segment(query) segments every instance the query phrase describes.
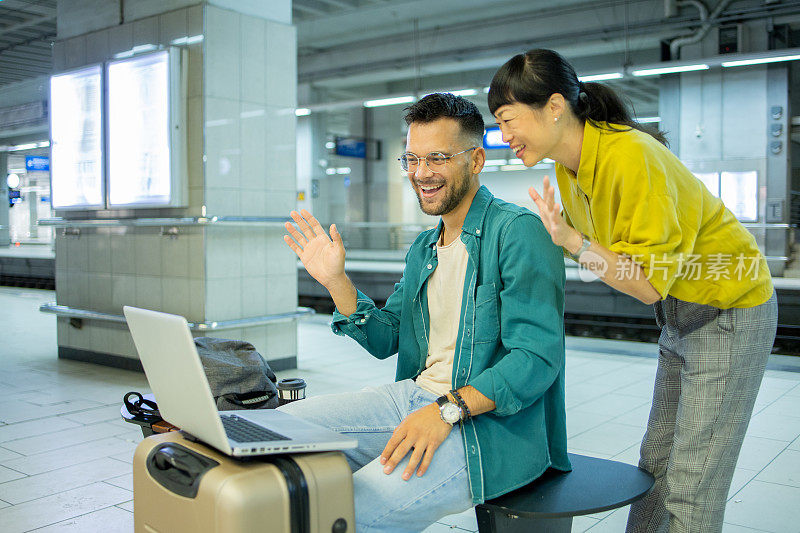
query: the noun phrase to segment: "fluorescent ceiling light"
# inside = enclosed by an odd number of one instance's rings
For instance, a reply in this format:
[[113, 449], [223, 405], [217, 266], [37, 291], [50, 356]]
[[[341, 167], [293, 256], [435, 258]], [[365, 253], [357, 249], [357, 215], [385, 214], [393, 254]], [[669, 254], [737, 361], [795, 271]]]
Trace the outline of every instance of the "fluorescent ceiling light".
[[484, 93], [489, 93], [490, 91], [490, 87], [484, 87], [483, 90]]
[[242, 112], [240, 114], [241, 119], [242, 118], [253, 118], [265, 115], [265, 110], [263, 109], [258, 109], [254, 110]]
[[654, 116], [650, 117], [637, 117], [635, 121], [641, 124], [652, 123], [659, 123], [661, 120], [660, 116]]
[[337, 174], [342, 175], [346, 175], [351, 173], [351, 168], [349, 167], [331, 167], [326, 169], [326, 175], [335, 175]]
[[295, 111], [295, 115], [299, 117], [302, 116], [307, 116], [311, 114], [311, 110], [308, 108], [297, 108]]
[[39, 143], [27, 143], [25, 144], [15, 145], [8, 147], [8, 151], [15, 151], [28, 150], [37, 148]]
[[507, 164], [509, 162], [505, 159], [487, 159], [489, 160], [485, 160], [484, 166], [498, 166]]
[[465, 90], [451, 91], [451, 95], [452, 94], [456, 96], [473, 96], [477, 94], [477, 90], [473, 89], [463, 89]]
[[134, 46], [131, 50], [135, 53], [142, 53], [152, 51], [157, 49], [157, 46], [153, 44], [147, 44], [143, 45]]
[[501, 172], [502, 171], [509, 171], [524, 170], [527, 168], [523, 165], [512, 165], [508, 164], [510, 165], [504, 165], [500, 167]]
[[113, 58], [119, 59], [131, 57], [136, 54], [148, 52], [156, 50], [158, 47], [153, 44], [147, 44], [135, 46], [130, 50], [123, 52], [115, 54]]
[[709, 66], [706, 64], [696, 64], [694, 65], [689, 65], [668, 67], [648, 69], [638, 70], [634, 70], [632, 74], [638, 77], [651, 76], [665, 74], [687, 72], [704, 70], [708, 70]]
[[509, 159], [508, 162], [511, 165], [523, 165], [523, 161], [521, 159], [517, 158], [511, 158], [513, 159]]
[[201, 33], [200, 35], [191, 36], [191, 37], [187, 36], [176, 39], [170, 42], [173, 45], [188, 45], [198, 43], [203, 41], [204, 37]]
[[384, 98], [385, 99], [368, 100], [363, 103], [363, 107], [376, 107], [410, 103], [414, 101], [414, 96], [400, 96], [402, 97]]
[[623, 74], [620, 72], [611, 72], [613, 73], [598, 74], [594, 75], [580, 76], [578, 77], [579, 81], [584, 82], [602, 81], [607, 80], [619, 79], [623, 78]]
[[800, 60], [800, 55], [787, 55], [785, 56], [765, 57], [724, 62], [720, 63], [724, 67], [731, 67], [751, 65], [770, 63], [788, 61]]

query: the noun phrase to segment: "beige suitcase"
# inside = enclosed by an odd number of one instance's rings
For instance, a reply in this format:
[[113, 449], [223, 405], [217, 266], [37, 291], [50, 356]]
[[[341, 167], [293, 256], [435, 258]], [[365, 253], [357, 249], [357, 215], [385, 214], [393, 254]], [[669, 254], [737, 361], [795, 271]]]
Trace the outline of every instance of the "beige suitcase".
[[355, 531], [352, 473], [342, 452], [332, 452], [267, 456], [245, 460], [234, 459], [202, 444], [185, 439], [181, 433], [173, 432], [148, 437], [139, 444], [135, 452], [133, 466], [135, 533], [245, 533], [263, 532], [268, 533], [342, 533]]

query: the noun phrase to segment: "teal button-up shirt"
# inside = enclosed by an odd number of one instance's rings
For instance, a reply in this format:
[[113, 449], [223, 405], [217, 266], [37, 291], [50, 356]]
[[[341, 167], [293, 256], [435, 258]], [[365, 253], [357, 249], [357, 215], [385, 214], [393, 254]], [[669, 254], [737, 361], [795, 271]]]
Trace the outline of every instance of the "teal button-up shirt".
[[[473, 503], [478, 504], [531, 482], [550, 467], [566, 471], [571, 469], [566, 450], [566, 426], [564, 384], [565, 353], [563, 319], [565, 275], [562, 250], [554, 245], [538, 216], [526, 209], [494, 198], [484, 185], [473, 199], [460, 236], [469, 255], [463, 292], [459, 327], [454, 356], [452, 380], [454, 388], [470, 385], [495, 402], [496, 409], [463, 422], [462, 430]], [[381, 310], [359, 290], [356, 312], [347, 317], [335, 311], [331, 328], [336, 333], [349, 335], [379, 360], [399, 353], [395, 380], [415, 378], [424, 370], [428, 351], [429, 320], [426, 281], [437, 267], [436, 244], [444, 227], [441, 221], [438, 227], [420, 234], [407, 252], [403, 277]]]

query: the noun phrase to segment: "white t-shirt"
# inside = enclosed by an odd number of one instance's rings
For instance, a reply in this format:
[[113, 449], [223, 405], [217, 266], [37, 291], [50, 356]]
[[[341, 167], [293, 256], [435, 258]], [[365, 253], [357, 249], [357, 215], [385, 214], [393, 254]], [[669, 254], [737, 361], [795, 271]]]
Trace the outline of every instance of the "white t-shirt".
[[438, 266], [428, 279], [427, 292], [430, 327], [428, 354], [425, 369], [416, 380], [418, 386], [440, 396], [452, 390], [452, 368], [461, 314], [461, 308], [468, 257], [467, 249], [459, 236], [446, 246], [437, 246]]

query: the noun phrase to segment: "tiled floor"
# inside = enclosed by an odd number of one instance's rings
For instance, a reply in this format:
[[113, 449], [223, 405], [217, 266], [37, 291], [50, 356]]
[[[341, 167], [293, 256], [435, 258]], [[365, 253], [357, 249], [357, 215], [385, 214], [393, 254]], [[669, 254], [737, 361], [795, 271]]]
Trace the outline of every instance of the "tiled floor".
[[[124, 392], [148, 388], [143, 374], [56, 359], [55, 318], [37, 312], [39, 304], [55, 299], [53, 292], [0, 288], [0, 314], [4, 333], [0, 353], [0, 533], [31, 531], [50, 532], [133, 532], [131, 455], [141, 436], [139, 429], [119, 420], [119, 406]], [[656, 359], [640, 356], [655, 352], [650, 344], [568, 338], [567, 395], [570, 451], [635, 463], [648, 412]], [[764, 531], [779, 533], [800, 532], [795, 510], [800, 502], [800, 373], [768, 369], [729, 495], [725, 533]], [[321, 315], [301, 324], [299, 336], [300, 370], [283, 373], [280, 377], [299, 375], [308, 381], [308, 395], [358, 389], [367, 383], [391, 381], [394, 374], [394, 360], [374, 361], [352, 341], [334, 336]], [[575, 518], [572, 531], [623, 532], [628, 509]], [[477, 531], [474, 514], [470, 511], [444, 519], [428, 529], [427, 533]]]

